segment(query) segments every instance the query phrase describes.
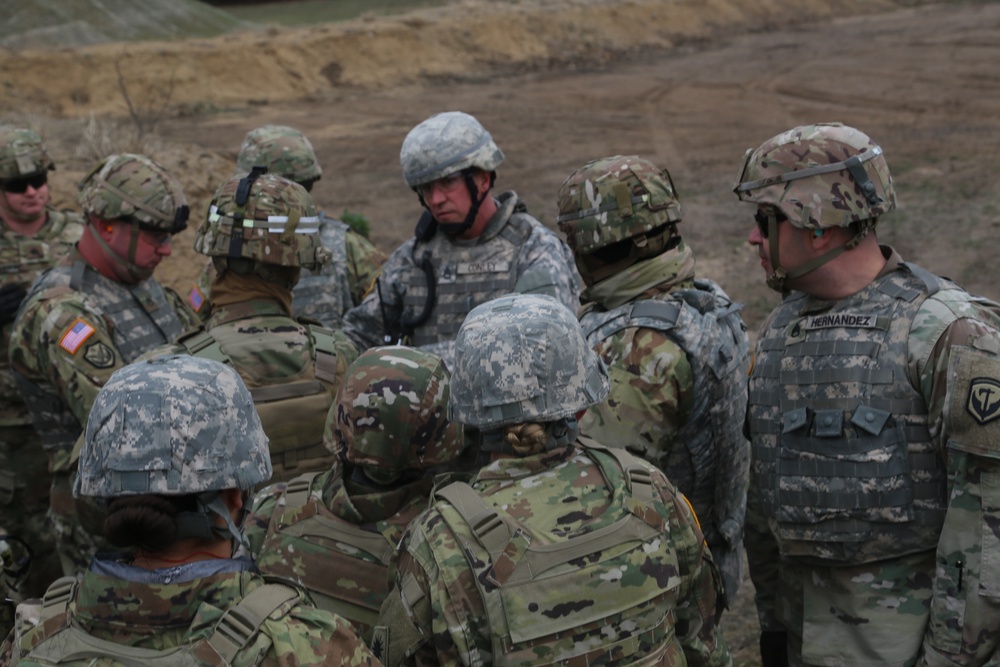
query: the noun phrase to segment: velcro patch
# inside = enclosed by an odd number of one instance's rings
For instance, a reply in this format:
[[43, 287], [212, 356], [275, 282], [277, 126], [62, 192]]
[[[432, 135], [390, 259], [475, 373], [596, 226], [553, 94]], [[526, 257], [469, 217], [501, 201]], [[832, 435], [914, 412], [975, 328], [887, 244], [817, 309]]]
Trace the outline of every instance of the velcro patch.
[[94, 334], [95, 328], [79, 317], [64, 333], [60, 339], [59, 345], [70, 354], [75, 354], [88, 338]]
[[494, 273], [504, 272], [505, 273], [510, 271], [510, 261], [484, 261], [482, 262], [464, 262], [456, 264], [456, 274], [460, 275], [469, 274]]
[[866, 314], [837, 313], [837, 314], [814, 315], [806, 320], [804, 327], [808, 330], [827, 328], [878, 328], [878, 319], [876, 315]]
[[189, 293], [188, 298], [189, 303], [196, 313], [200, 311], [204, 304], [205, 298], [202, 292], [197, 286], [193, 286]]
[[1000, 458], [1000, 356], [967, 347], [954, 347], [951, 352], [948, 373], [948, 446], [977, 455]]

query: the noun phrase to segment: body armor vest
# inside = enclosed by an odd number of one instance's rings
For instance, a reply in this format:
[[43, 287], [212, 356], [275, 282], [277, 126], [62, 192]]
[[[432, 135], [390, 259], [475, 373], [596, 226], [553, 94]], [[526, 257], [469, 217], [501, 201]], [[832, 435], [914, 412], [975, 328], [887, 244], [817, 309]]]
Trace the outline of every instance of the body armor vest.
[[[366, 530], [336, 515], [322, 502], [313, 486], [318, 473], [298, 476], [289, 483], [285, 492], [285, 508], [283, 514], [272, 517], [267, 534], [256, 559], [262, 572], [297, 581], [309, 590], [318, 607], [338, 614], [350, 621], [358, 635], [368, 642], [379, 615], [379, 609], [389, 592], [388, 569], [390, 558], [407, 524], [426, 506], [426, 502], [410, 503], [397, 515], [379, 523], [383, 525], [382, 532]], [[426, 491], [422, 496], [425, 500], [431, 487], [429, 478]], [[345, 573], [349, 573], [348, 584], [344, 584]], [[342, 573], [334, 577], [329, 573]]]
[[[519, 484], [505, 486], [485, 497], [460, 481], [437, 491], [434, 498], [448, 503], [437, 507], [461, 544], [486, 611], [493, 640], [492, 664], [496, 666], [566, 664], [656, 665], [676, 647], [673, 615], [658, 602], [677, 595], [679, 583], [677, 554], [663, 535], [665, 519], [652, 506], [657, 494], [647, 466], [622, 449], [607, 449], [581, 437], [583, 449], [602, 474], [612, 495], [607, 516], [617, 521], [586, 534], [545, 544], [532, 542], [530, 528], [499, 508], [519, 503], [523, 490]], [[673, 573], [666, 581], [652, 576], [638, 576], [623, 594], [620, 580], [606, 575], [613, 572], [642, 572], [646, 562], [654, 561]], [[573, 656], [554, 652], [555, 644], [569, 633], [576, 637]], [[609, 624], [633, 626], [628, 636], [605, 634]], [[451, 570], [440, 568], [448, 585], [455, 585]], [[580, 604], [581, 599], [600, 600], [600, 604]]]
[[[36, 281], [24, 302], [28, 301], [38, 293], [60, 286], [67, 286], [92, 298], [100, 306], [100, 314], [94, 313], [95, 317], [103, 316], [111, 325], [112, 340], [124, 365], [133, 362], [143, 353], [175, 340], [183, 331], [184, 325], [173, 309], [161, 285], [151, 278], [134, 285], [129, 285], [108, 279], [78, 259], [73, 265], [52, 267]], [[32, 413], [34, 425], [46, 450], [71, 450], [83, 428], [52, 386], [39, 385], [18, 373], [14, 373], [18, 389]]]
[[[705, 537], [725, 578], [725, 589], [729, 602], [742, 583], [742, 556], [741, 543], [746, 505], [746, 474], [749, 452], [743, 430], [747, 402], [746, 379], [749, 369], [749, 341], [739, 311], [742, 306], [733, 303], [717, 284], [696, 278], [694, 288], [672, 291], [668, 298], [630, 302], [608, 312], [591, 312], [582, 316], [581, 325], [592, 348], [624, 329], [641, 327], [662, 332], [683, 350], [692, 368], [694, 403], [687, 421], [681, 428], [669, 449], [648, 457], [689, 499], [702, 523]], [[630, 443], [619, 443], [627, 448]]]
[[[476, 306], [513, 291], [518, 279], [521, 249], [539, 223], [525, 212], [526, 208], [519, 199], [501, 201], [501, 207], [508, 206], [511, 212], [506, 222], [495, 231], [489, 230], [473, 244], [461, 245], [440, 231], [427, 242], [416, 242], [413, 247], [414, 266], [411, 271], [403, 301], [404, 317], [412, 319], [423, 312], [429, 298], [434, 300], [429, 318], [412, 333], [411, 344], [416, 347], [453, 339], [468, 313]], [[430, 271], [420, 268], [422, 264], [431, 267]], [[433, 294], [428, 285], [434, 280]]]
[[[35, 236], [31, 237], [11, 232], [3, 233], [0, 237], [0, 285], [20, 283], [29, 288], [40, 273], [54, 265], [58, 259], [67, 254], [79, 239], [83, 231], [82, 217], [67, 211], [59, 211], [49, 208], [47, 222]], [[0, 356], [0, 404], [3, 412], [0, 416], [0, 426], [31, 425], [31, 415], [18, 392], [14, 378], [9, 368], [9, 360], [6, 352], [10, 342], [9, 337], [11, 326], [6, 326], [0, 339], [4, 351]]]
[[926, 403], [908, 376], [908, 338], [912, 321], [926, 298], [948, 283], [916, 267], [900, 263], [900, 268], [879, 278], [851, 297], [835, 302], [819, 302], [797, 292], [784, 300], [772, 316], [757, 345], [756, 364], [751, 377], [749, 418], [754, 460], [754, 474], [764, 513], [771, 525], [782, 554], [812, 562], [850, 566], [935, 549], [946, 510], [944, 466], [929, 436]]
[[303, 472], [328, 469], [338, 459], [323, 445], [323, 433], [326, 417], [334, 397], [331, 388], [337, 384], [338, 358], [333, 331], [314, 324], [303, 324], [310, 337], [312, 355], [309, 364], [296, 375], [279, 384], [260, 385], [246, 378], [238, 363], [226, 352], [226, 344], [231, 335], [245, 339], [245, 334], [234, 333], [231, 327], [223, 325], [210, 330], [199, 329], [180, 338], [177, 343], [193, 356], [208, 358], [234, 367], [244, 378], [268, 439], [273, 471], [270, 483], [286, 481]]
[[324, 248], [331, 250], [334, 260], [323, 266], [319, 273], [314, 274], [306, 269], [302, 269], [299, 281], [292, 290], [292, 309], [297, 317], [307, 317], [319, 321], [332, 328], [340, 328], [343, 314], [354, 305], [351, 292], [346, 253], [346, 236], [350, 227], [341, 221], [330, 218], [321, 212], [320, 241]]
[[[245, 650], [255, 644], [264, 621], [284, 605], [298, 598], [298, 591], [281, 584], [265, 584], [253, 590], [223, 614], [210, 634], [196, 642], [165, 650], [156, 650], [129, 646], [93, 637], [72, 620], [68, 607], [73, 595], [74, 578], [67, 577], [55, 581], [46, 592], [38, 625], [56, 623], [62, 618], [62, 625], [16, 663], [24, 667], [45, 667], [58, 665], [70, 667], [87, 667], [106, 664], [158, 667], [227, 667]], [[288, 605], [281, 617], [285, 617], [295, 605]], [[258, 664], [265, 652], [261, 651], [258, 660], [252, 664]]]

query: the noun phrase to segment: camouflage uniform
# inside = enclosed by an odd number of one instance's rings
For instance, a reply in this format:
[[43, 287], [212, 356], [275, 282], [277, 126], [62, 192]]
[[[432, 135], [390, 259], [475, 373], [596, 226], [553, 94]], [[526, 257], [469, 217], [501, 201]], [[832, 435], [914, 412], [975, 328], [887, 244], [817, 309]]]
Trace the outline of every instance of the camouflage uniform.
[[[48, 469], [48, 460], [33, 426], [30, 413], [19, 394], [9, 365], [8, 352], [13, 322], [4, 322], [0, 331], [0, 342], [3, 351], [0, 357], [0, 504], [4, 527], [29, 542], [35, 554], [32, 569], [22, 591], [14, 591], [18, 596], [33, 597], [40, 596], [48, 584], [61, 573], [61, 567], [55, 554], [55, 540], [46, 518], [52, 477]], [[39, 275], [72, 249], [82, 232], [82, 218], [77, 214], [48, 207], [43, 226], [32, 237], [19, 234], [0, 221], [0, 287], [19, 285], [27, 290]], [[54, 165], [37, 134], [32, 131], [5, 126], [0, 128], [0, 179], [23, 177], [53, 169]]]
[[[302, 186], [276, 175], [255, 172], [249, 177], [234, 177], [218, 188], [206, 219], [197, 232], [194, 249], [209, 256], [225, 269], [214, 285], [228, 288], [227, 300], [217, 302], [204, 330], [185, 335], [174, 348], [234, 365], [249, 387], [268, 433], [275, 481], [285, 481], [304, 472], [326, 470], [335, 458], [322, 444], [324, 422], [343, 373], [358, 353], [343, 333], [293, 319], [289, 312], [289, 291], [300, 266], [317, 268], [326, 257], [317, 237], [318, 220], [311, 199]], [[246, 198], [240, 201], [237, 192], [246, 183]]]
[[[127, 554], [98, 556], [79, 581], [63, 578], [51, 587], [34, 625], [24, 620], [5, 644], [1, 660], [70, 664], [93, 664], [93, 658], [116, 659], [116, 664], [349, 665], [378, 665], [344, 620], [314, 608], [298, 589], [265, 582], [248, 559], [205, 559], [159, 569], [138, 568]], [[197, 495], [199, 509], [186, 512], [189, 516], [224, 517], [228, 527], [216, 533], [209, 522], [177, 521], [177, 539], [234, 540], [241, 536], [219, 495], [226, 489], [248, 490], [271, 475], [266, 439], [248, 392], [236, 373], [221, 363], [187, 357], [164, 357], [128, 366], [115, 374], [97, 397], [82, 453], [75, 495], [106, 498], [151, 494], [162, 497]]]
[[[589, 409], [581, 421], [581, 431], [601, 441], [625, 448], [657, 466], [693, 503], [725, 585], [724, 603], [731, 606], [743, 581], [742, 539], [749, 468], [749, 444], [742, 432], [746, 403], [746, 378], [749, 368], [749, 341], [735, 305], [715, 282], [695, 278], [695, 258], [674, 227], [681, 221], [680, 204], [668, 172], [637, 156], [616, 156], [593, 161], [572, 174], [558, 191], [559, 227], [565, 233], [587, 287], [582, 296], [581, 325], [589, 343], [608, 366], [612, 389], [607, 400]], [[623, 247], [621, 261], [608, 265], [600, 252]]]
[[[37, 278], [21, 308], [11, 334], [10, 361], [20, 393], [31, 412], [31, 416], [54, 475], [51, 488], [50, 511], [63, 572], [68, 574], [85, 568], [96, 546], [94, 538], [81, 526], [70, 494], [71, 454], [97, 392], [115, 370], [137, 359], [144, 351], [173, 340], [198, 321], [179, 296], [150, 277], [132, 285], [106, 278], [74, 251]], [[148, 226], [167, 225], [166, 219], [155, 218], [120, 197], [136, 197], [141, 204], [155, 202], [169, 209], [169, 224], [175, 224], [175, 210], [186, 210], [179, 183], [159, 166], [142, 156], [119, 155], [104, 160], [81, 185], [81, 205], [106, 220], [131, 217]], [[104, 189], [105, 182], [117, 192]]]
[[[319, 607], [338, 613], [351, 621], [357, 633], [368, 641], [380, 607], [388, 591], [387, 568], [390, 556], [409, 522], [426, 507], [434, 479], [424, 474], [427, 469], [447, 464], [456, 458], [462, 446], [461, 430], [447, 421], [448, 381], [442, 362], [432, 354], [409, 348], [395, 346], [369, 349], [351, 366], [327, 420], [324, 442], [339, 455], [340, 462], [324, 473], [300, 476], [288, 484], [273, 485], [257, 494], [245, 531], [251, 551], [261, 572], [293, 580], [308, 589]], [[330, 572], [352, 573], [348, 576], [330, 576]]]
[[[481, 469], [470, 485], [456, 483], [439, 490], [431, 507], [410, 524], [390, 571], [395, 585], [382, 609], [371, 647], [387, 665], [411, 664], [532, 666], [550, 664], [583, 665], [730, 665], [731, 657], [716, 624], [717, 586], [709, 552], [690, 506], [658, 469], [620, 449], [608, 449], [578, 435], [573, 414], [605, 398], [609, 384], [603, 364], [588, 347], [573, 313], [548, 296], [519, 295], [500, 298], [473, 310], [457, 337], [451, 408], [452, 419], [483, 431], [499, 452], [515, 453]], [[505, 428], [526, 423], [545, 430], [541, 446], [522, 450]]]
[[[303, 269], [299, 282], [293, 289], [292, 311], [295, 316], [311, 318], [330, 328], [340, 328], [343, 314], [360, 303], [378, 275], [386, 256], [365, 237], [351, 229], [347, 224], [320, 211], [319, 241], [330, 254], [330, 260], [316, 270]], [[244, 176], [256, 165], [267, 166], [269, 172], [308, 186], [321, 177], [322, 172], [310, 141], [299, 131], [288, 126], [266, 125], [250, 131], [245, 137], [237, 159], [237, 173]], [[204, 301], [209, 298], [214, 269], [209, 262], [188, 299], [199, 312], [209, 312]]]
[[[416, 228], [415, 237], [403, 243], [388, 259], [376, 284], [362, 303], [344, 315], [344, 330], [361, 349], [396, 341], [431, 350], [451, 365], [454, 338], [464, 318], [475, 306], [510, 292], [552, 294], [573, 311], [579, 306], [579, 278], [565, 242], [527, 213], [526, 205], [512, 192], [504, 192], [495, 198], [498, 209], [476, 239], [464, 240], [455, 238], [455, 233], [467, 230], [465, 225], [447, 234], [427, 211]], [[402, 147], [401, 160], [408, 185], [415, 189], [449, 175], [469, 173], [473, 168], [493, 174], [504, 156], [487, 131], [473, 118], [459, 111], [435, 115], [411, 130]], [[474, 218], [478, 204], [468, 214]]]
[[[779, 638], [787, 632], [788, 665], [983, 665], [1000, 658], [1000, 600], [994, 568], [1000, 543], [993, 483], [1000, 478], [1000, 409], [995, 398], [1000, 387], [1000, 305], [969, 294], [954, 284], [902, 261], [898, 254], [883, 245], [884, 267], [874, 280], [849, 297], [827, 301], [793, 290], [763, 324], [757, 341], [748, 415], [753, 455], [747, 515], [747, 548], [762, 630]], [[820, 229], [851, 224], [856, 235], [868, 234], [879, 215], [895, 207], [894, 190], [881, 150], [859, 131], [838, 124], [802, 127], [776, 136], [748, 155], [737, 194], [759, 206], [760, 224], [769, 224], [768, 238], [775, 238], [778, 212], [796, 227]], [[784, 277], [806, 274], [793, 268]]]

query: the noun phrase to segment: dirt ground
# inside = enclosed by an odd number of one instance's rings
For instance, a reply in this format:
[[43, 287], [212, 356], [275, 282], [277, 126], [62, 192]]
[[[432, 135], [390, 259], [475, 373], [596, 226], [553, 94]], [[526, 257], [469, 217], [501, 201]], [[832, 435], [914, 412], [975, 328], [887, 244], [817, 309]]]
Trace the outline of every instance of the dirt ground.
[[[74, 183], [97, 152], [139, 146], [180, 174], [197, 211], [203, 211], [213, 189], [229, 172], [244, 133], [258, 124], [273, 122], [297, 126], [312, 139], [325, 172], [313, 195], [328, 212], [355, 211], [369, 217], [375, 243], [389, 252], [409, 235], [420, 213], [416, 196], [405, 188], [398, 166], [398, 149], [408, 129], [434, 112], [457, 109], [477, 115], [506, 154], [497, 187], [517, 190], [537, 217], [552, 225], [557, 187], [575, 168], [598, 156], [638, 153], [670, 169], [684, 206], [683, 232], [696, 252], [699, 273], [715, 279], [745, 307], [745, 320], [754, 329], [779, 297], [765, 288], [757, 256], [745, 243], [752, 212], [731, 194], [745, 150], [792, 126], [821, 121], [841, 121], [867, 131], [883, 148], [895, 179], [900, 206], [879, 225], [879, 237], [930, 270], [956, 279], [971, 291], [1000, 299], [995, 258], [1000, 242], [1000, 2], [944, 3], [760, 0], [514, 2], [466, 2], [402, 17], [189, 42], [109, 46], [41, 53], [0, 53], [0, 119], [30, 122], [49, 140], [61, 169], [53, 177], [55, 197], [71, 204]], [[739, 664], [755, 664], [757, 629], [749, 585], [723, 623]], [[190, 248], [189, 229], [160, 273], [165, 282], [184, 289], [201, 263]], [[123, 97], [112, 65], [117, 58], [141, 120], [157, 128], [140, 142], [130, 137]]]

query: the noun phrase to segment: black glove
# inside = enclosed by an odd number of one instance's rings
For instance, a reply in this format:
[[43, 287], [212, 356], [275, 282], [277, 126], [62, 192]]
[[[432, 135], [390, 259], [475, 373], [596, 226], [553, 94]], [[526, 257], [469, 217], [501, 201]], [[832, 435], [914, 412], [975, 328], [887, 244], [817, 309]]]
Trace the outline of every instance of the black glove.
[[0, 324], [5, 324], [13, 321], [23, 300], [27, 293], [25, 287], [19, 283], [13, 283], [0, 287]]
[[788, 667], [787, 638], [787, 633], [783, 631], [766, 631], [761, 633], [759, 643], [762, 667]]

